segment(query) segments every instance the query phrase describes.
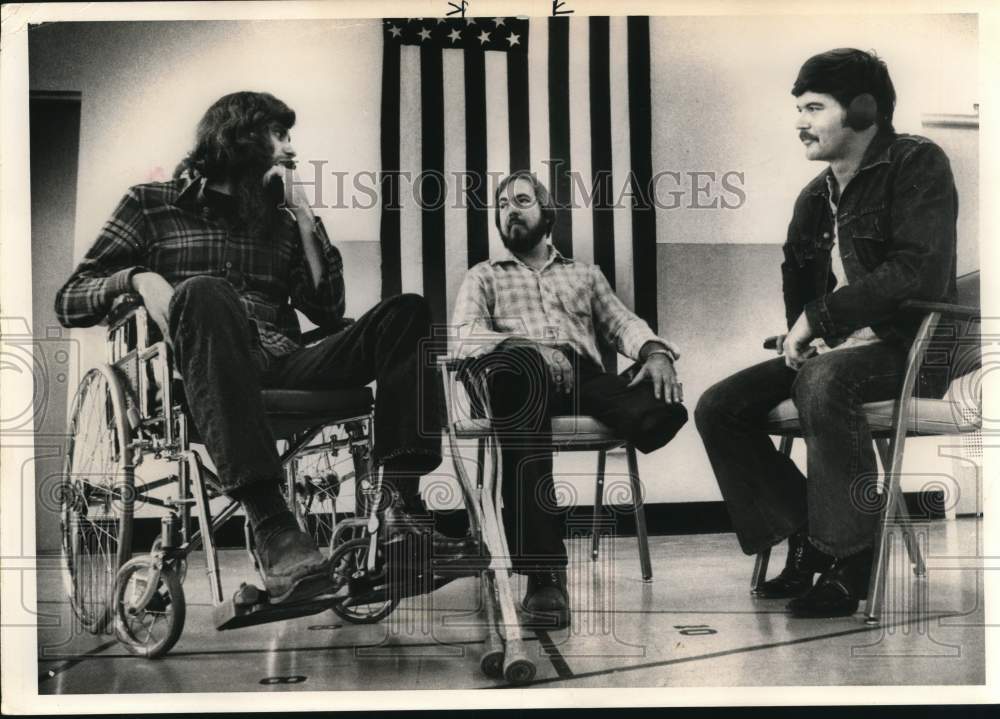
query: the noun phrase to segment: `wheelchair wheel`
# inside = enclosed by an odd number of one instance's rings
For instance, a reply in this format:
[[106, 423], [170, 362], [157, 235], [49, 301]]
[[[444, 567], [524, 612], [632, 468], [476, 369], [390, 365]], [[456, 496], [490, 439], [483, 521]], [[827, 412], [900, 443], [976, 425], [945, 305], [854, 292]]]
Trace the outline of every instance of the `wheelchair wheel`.
[[318, 548], [322, 551], [330, 552], [334, 545], [334, 539], [337, 498], [339, 494], [341, 479], [334, 470], [315, 476], [307, 474], [295, 479], [295, 505], [294, 510], [301, 529], [313, 537]]
[[185, 620], [186, 608], [183, 590], [179, 577], [172, 569], [165, 567], [160, 571], [157, 587], [150, 593], [149, 584], [154, 574], [153, 563], [149, 554], [131, 559], [125, 564], [118, 573], [114, 597], [114, 627], [117, 638], [131, 653], [150, 658], [156, 658], [168, 652], [180, 637]]
[[370, 624], [379, 622], [391, 613], [398, 604], [399, 600], [388, 592], [384, 574], [384, 562], [377, 562], [374, 576], [368, 573], [367, 564], [370, 548], [369, 539], [361, 538], [347, 541], [338, 546], [333, 553], [330, 564], [334, 572], [347, 581], [349, 588], [349, 597], [333, 605], [333, 610], [341, 619], [354, 624]]
[[59, 490], [63, 581], [73, 610], [84, 628], [95, 634], [105, 630], [111, 617], [112, 596], [117, 572], [131, 555], [132, 515], [134, 496], [134, 470], [122, 388], [111, 367], [103, 366], [88, 371], [81, 383], [71, 409], [63, 473]]

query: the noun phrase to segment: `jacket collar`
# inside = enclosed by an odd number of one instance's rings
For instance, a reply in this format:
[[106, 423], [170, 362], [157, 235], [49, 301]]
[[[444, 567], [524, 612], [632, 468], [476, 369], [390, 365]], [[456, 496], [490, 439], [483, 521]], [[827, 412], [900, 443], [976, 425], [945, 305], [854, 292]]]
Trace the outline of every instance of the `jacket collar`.
[[[861, 173], [878, 165], [891, 162], [891, 147], [899, 135], [891, 131], [880, 130], [871, 140], [863, 155], [857, 174]], [[832, 169], [828, 167], [809, 183], [807, 189], [810, 194], [827, 198], [829, 197], [829, 183], [833, 176]]]

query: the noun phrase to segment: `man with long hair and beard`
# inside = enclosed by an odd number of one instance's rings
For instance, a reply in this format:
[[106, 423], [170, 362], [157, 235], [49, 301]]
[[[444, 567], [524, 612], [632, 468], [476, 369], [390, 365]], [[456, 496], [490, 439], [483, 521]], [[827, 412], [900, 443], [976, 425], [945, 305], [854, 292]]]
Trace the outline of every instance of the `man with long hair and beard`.
[[[433, 367], [420, 359], [421, 342], [430, 336], [430, 314], [423, 297], [410, 294], [387, 299], [345, 327], [343, 267], [340, 252], [331, 244], [321, 221], [313, 213], [293, 172], [295, 153], [289, 136], [296, 114], [283, 102], [268, 93], [238, 92], [221, 97], [207, 111], [198, 126], [195, 146], [169, 181], [143, 184], [130, 188], [79, 266], [56, 296], [56, 312], [64, 327], [92, 326], [103, 319], [117, 296], [131, 291], [141, 296], [148, 313], [169, 341], [183, 380], [192, 418], [218, 470], [221, 491], [240, 501], [249, 521], [266, 589], [273, 603], [296, 601], [333, 589], [323, 557], [310, 537], [300, 530], [279, 489], [282, 471], [261, 398], [262, 387], [329, 390], [377, 382], [374, 458], [403, 515], [425, 512], [417, 492], [417, 481], [441, 462], [437, 383]], [[339, 329], [315, 345], [302, 345], [295, 309], [321, 327]], [[434, 553], [455, 554], [465, 544], [434, 533]]]

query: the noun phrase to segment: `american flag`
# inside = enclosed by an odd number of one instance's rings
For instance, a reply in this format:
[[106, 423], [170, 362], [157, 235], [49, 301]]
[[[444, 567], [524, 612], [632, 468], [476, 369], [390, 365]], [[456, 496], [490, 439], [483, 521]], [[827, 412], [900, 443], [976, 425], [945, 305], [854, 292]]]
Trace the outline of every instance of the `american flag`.
[[428, 299], [436, 322], [447, 322], [465, 269], [502, 251], [502, 243], [493, 221], [493, 192], [499, 179], [514, 170], [531, 169], [550, 190], [559, 208], [552, 243], [564, 254], [599, 265], [623, 301], [657, 329], [655, 214], [646, 192], [651, 172], [650, 55], [648, 17], [499, 18], [390, 18], [383, 21], [384, 52], [381, 113], [382, 195], [382, 297], [417, 291]]

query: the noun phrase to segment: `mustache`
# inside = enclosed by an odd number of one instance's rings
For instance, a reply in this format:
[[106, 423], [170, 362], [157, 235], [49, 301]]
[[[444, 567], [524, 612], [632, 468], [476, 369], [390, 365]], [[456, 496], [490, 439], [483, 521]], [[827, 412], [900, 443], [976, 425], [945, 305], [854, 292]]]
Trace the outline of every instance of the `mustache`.
[[804, 131], [799, 131], [799, 140], [803, 141], [808, 139], [814, 141], [818, 141], [817, 137], [808, 133]]

